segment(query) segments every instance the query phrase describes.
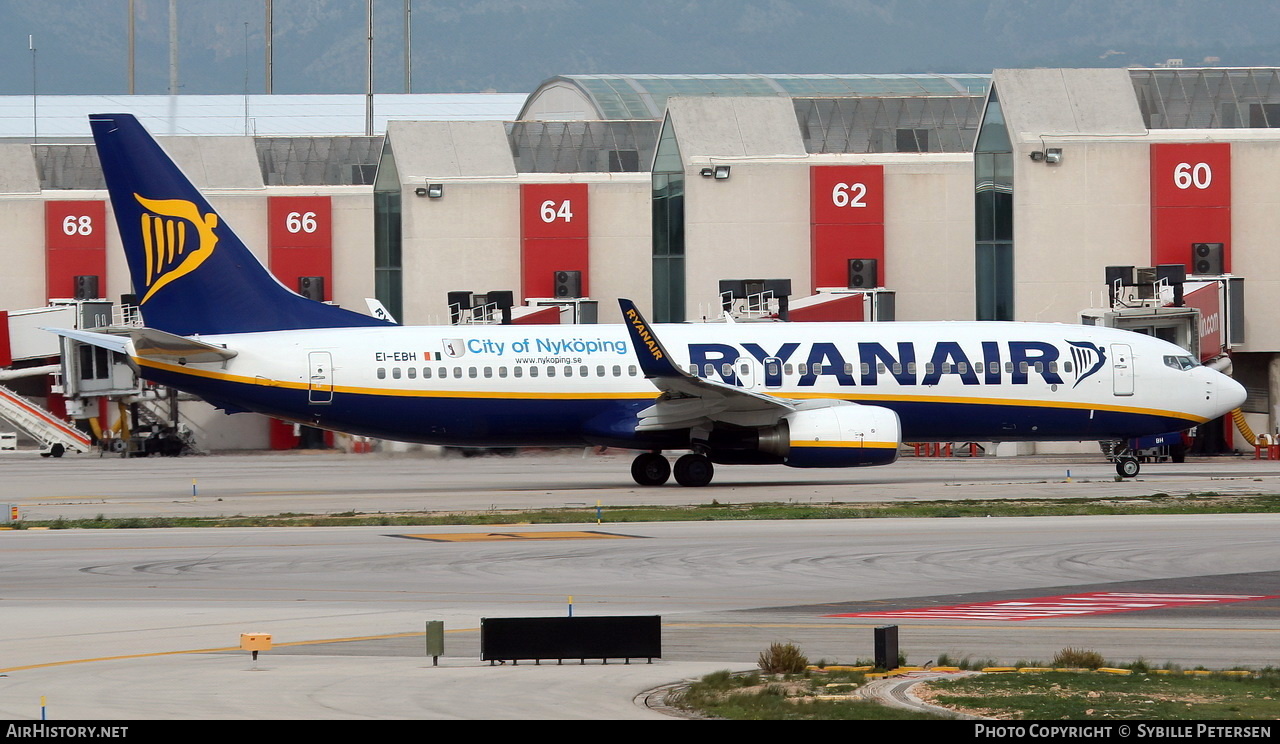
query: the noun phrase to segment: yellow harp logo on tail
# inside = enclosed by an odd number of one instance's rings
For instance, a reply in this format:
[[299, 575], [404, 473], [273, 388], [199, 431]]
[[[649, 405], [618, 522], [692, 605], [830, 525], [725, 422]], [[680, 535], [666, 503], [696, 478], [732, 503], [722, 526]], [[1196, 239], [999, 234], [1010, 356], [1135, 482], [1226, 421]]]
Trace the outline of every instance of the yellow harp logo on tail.
[[[216, 212], [201, 216], [195, 204], [190, 201], [173, 199], [155, 200], [145, 198], [135, 193], [134, 197], [147, 211], [141, 215], [141, 231], [145, 257], [145, 279], [147, 290], [140, 303], [144, 304], [160, 289], [169, 283], [193, 271], [212, 255], [218, 237], [213, 233], [219, 221]], [[195, 235], [189, 235], [189, 226], [194, 227]]]

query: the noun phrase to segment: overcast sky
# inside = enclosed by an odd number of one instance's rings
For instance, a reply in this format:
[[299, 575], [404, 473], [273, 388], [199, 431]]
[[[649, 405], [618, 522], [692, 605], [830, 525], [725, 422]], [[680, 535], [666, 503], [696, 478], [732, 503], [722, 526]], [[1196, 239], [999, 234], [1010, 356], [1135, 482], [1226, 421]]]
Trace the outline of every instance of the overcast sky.
[[[634, 3], [600, 0], [412, 0], [413, 92], [527, 92], [549, 76], [573, 73], [989, 72], [996, 67], [1059, 66], [1149, 66], [1177, 56], [1191, 66], [1213, 58], [1230, 65], [1280, 66], [1280, 3], [1257, 0], [1210, 3], [1182, 0], [644, 0]], [[40, 93], [127, 93], [128, 0], [0, 0], [0, 94], [30, 94], [33, 84]], [[274, 0], [274, 91], [278, 93], [356, 93], [365, 87], [365, 3], [360, 0]], [[178, 0], [178, 91], [185, 93], [259, 93], [265, 91], [265, 0]], [[136, 0], [136, 91], [163, 95], [169, 86], [169, 0]], [[375, 0], [375, 86], [378, 92], [404, 92], [404, 0]]]

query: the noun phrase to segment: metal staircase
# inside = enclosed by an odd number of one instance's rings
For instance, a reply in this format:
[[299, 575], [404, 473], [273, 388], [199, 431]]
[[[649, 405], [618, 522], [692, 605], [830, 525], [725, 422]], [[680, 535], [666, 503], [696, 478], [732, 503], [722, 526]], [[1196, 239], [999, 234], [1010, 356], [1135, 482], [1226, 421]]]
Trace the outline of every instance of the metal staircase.
[[60, 456], [64, 451], [83, 452], [91, 451], [93, 445], [88, 435], [59, 419], [49, 412], [33, 404], [4, 386], [0, 386], [0, 416], [25, 431], [31, 436], [42, 443], [44, 449], [55, 456]]

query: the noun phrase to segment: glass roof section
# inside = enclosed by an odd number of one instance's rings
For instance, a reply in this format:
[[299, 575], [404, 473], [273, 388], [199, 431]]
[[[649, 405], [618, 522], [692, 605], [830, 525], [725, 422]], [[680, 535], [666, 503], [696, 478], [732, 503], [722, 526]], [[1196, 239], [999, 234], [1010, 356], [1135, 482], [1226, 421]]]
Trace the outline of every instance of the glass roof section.
[[560, 76], [547, 81], [541, 87], [558, 82], [568, 82], [580, 88], [594, 104], [601, 119], [661, 119], [668, 99], [673, 96], [780, 96], [796, 98], [808, 97], [977, 96], [985, 94], [991, 75], [975, 74], [816, 74], [629, 75], [601, 74]]
[[507, 132], [518, 172], [557, 172], [564, 173], [587, 172], [645, 172], [652, 161], [660, 123], [648, 120], [563, 122], [520, 121], [507, 123]]
[[[255, 145], [265, 185], [371, 185], [377, 172], [383, 136], [334, 137], [255, 137]], [[33, 145], [32, 152], [43, 189], [105, 189], [105, 181], [95, 147], [90, 144]]]
[[1141, 112], [1147, 127], [1152, 129], [1251, 128], [1280, 128], [1280, 68], [1161, 68], [1157, 69], [1131, 69], [1130, 74]]

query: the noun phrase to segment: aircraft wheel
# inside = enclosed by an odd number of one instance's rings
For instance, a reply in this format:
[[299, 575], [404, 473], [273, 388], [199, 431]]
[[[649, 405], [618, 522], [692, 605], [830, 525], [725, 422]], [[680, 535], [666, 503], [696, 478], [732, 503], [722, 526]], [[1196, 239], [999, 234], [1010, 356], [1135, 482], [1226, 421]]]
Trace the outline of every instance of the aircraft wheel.
[[631, 468], [632, 476], [636, 483], [642, 486], [660, 486], [667, 482], [671, 473], [671, 467], [667, 459], [660, 454], [651, 452], [638, 455], [633, 461]]
[[1136, 457], [1122, 457], [1116, 461], [1116, 469], [1118, 474], [1125, 478], [1131, 478], [1137, 476], [1140, 470], [1140, 464]]
[[64, 445], [60, 443], [55, 443], [52, 447], [50, 453], [53, 458], [58, 458], [62, 457], [66, 449]]
[[714, 473], [714, 468], [709, 459], [702, 455], [695, 454], [681, 456], [677, 461], [674, 470], [675, 477], [680, 486], [693, 487], [700, 487], [708, 485], [712, 480]]

